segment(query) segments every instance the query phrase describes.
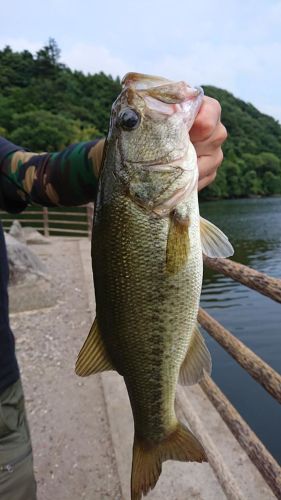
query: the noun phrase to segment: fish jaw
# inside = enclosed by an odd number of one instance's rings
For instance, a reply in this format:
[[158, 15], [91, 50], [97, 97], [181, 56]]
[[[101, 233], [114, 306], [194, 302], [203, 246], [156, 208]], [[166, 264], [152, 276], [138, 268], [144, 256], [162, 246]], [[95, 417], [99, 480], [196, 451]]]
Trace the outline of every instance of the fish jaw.
[[[110, 132], [108, 141], [115, 150], [115, 160], [116, 165], [114, 174], [121, 182], [128, 195], [138, 205], [155, 216], [167, 216], [182, 199], [190, 195], [197, 185], [198, 172], [196, 155], [193, 154], [193, 146], [190, 141], [188, 132], [193, 123], [202, 101], [203, 93], [202, 89], [189, 86], [184, 82], [173, 82], [167, 79], [134, 73], [130, 73], [123, 78], [123, 89], [119, 97], [113, 105]], [[132, 117], [134, 127], [125, 126]], [[166, 208], [162, 210], [161, 205], [164, 201]], [[124, 117], [129, 119], [124, 126]], [[155, 206], [161, 207], [154, 211]]]

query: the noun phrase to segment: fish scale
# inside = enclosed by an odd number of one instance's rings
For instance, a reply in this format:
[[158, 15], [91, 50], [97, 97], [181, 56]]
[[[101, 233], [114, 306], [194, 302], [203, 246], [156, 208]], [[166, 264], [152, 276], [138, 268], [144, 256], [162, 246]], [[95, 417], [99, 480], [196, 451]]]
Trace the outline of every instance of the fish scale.
[[[124, 377], [130, 397], [136, 428], [141, 429], [143, 434], [152, 439], [160, 435], [164, 436], [174, 425], [174, 405], [175, 389], [181, 364], [185, 356], [195, 320], [202, 280], [202, 254], [197, 252], [200, 244], [199, 231], [197, 230], [197, 246], [194, 243], [187, 267], [175, 276], [167, 275], [165, 267], [166, 263], [166, 245], [168, 233], [168, 222], [164, 219], [160, 220], [149, 217], [129, 199], [123, 194], [118, 182], [112, 187], [112, 200], [100, 207], [97, 199], [98, 223], [94, 225], [93, 238], [93, 269], [95, 280], [98, 324], [102, 325], [104, 342], [114, 366]], [[155, 428], [155, 414], [159, 420], [159, 429]], [[107, 239], [101, 236], [106, 229], [108, 235]], [[160, 406], [154, 405], [157, 400]]]

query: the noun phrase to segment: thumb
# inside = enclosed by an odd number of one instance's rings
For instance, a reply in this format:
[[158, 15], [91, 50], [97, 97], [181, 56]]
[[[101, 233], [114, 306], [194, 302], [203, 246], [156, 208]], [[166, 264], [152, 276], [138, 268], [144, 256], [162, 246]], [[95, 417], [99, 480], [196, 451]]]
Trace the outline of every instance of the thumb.
[[97, 177], [98, 177], [101, 166], [103, 157], [103, 153], [105, 141], [105, 139], [101, 139], [91, 148], [90, 152], [89, 157], [92, 160], [94, 172]]

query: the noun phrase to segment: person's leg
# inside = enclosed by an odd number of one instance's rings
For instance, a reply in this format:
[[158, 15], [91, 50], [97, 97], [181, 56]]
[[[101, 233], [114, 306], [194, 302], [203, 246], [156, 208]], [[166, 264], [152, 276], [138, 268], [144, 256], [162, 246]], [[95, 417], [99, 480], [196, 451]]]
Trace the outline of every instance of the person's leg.
[[28, 425], [26, 417], [22, 387], [20, 380], [17, 381], [0, 394], [0, 500], [36, 500], [36, 484], [34, 476], [32, 450]]

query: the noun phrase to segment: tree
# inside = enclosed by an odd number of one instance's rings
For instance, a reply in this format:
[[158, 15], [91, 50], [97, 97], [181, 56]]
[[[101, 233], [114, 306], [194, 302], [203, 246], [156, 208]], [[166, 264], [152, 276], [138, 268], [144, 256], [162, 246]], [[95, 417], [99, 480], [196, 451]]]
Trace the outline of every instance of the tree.
[[37, 52], [36, 57], [35, 64], [36, 74], [41, 77], [54, 77], [58, 74], [59, 66], [58, 62], [60, 55], [60, 50], [55, 40], [51, 38], [49, 38], [48, 44], [41, 49]]
[[243, 189], [242, 194], [243, 196], [256, 195], [263, 194], [262, 184], [261, 179], [259, 179], [255, 170], [250, 170], [244, 175], [243, 180]]
[[200, 192], [199, 195], [200, 200], [209, 199], [213, 199], [228, 198], [229, 194], [227, 180], [226, 175], [226, 171], [224, 167], [224, 162], [222, 166], [218, 171], [217, 176], [214, 182], [211, 184], [205, 189]]
[[[44, 110], [38, 110], [14, 115], [14, 131], [9, 135], [10, 140], [18, 144], [22, 144], [29, 149], [36, 151], [54, 151], [61, 150], [69, 144], [82, 140], [90, 140], [101, 134], [93, 127], [89, 127], [85, 130], [81, 128], [81, 123], [63, 116], [57, 115]], [[91, 138], [89, 134], [93, 134]]]
[[[37, 150], [57, 150], [72, 142], [88, 140], [107, 133], [112, 103], [120, 92], [121, 88], [120, 80], [102, 72], [93, 75], [71, 70], [60, 62], [60, 50], [55, 40], [51, 38], [34, 56], [29, 51], [15, 52], [8, 46], [0, 51], [0, 132], [18, 144]], [[225, 159], [217, 174], [216, 181], [199, 195], [201, 199], [275, 194], [280, 193], [281, 163], [281, 126], [276, 120], [259, 112], [254, 106], [234, 97], [231, 93], [219, 88], [209, 86], [204, 88], [206, 94], [219, 100], [222, 106], [222, 119], [228, 130], [228, 139], [223, 147]]]
[[274, 175], [271, 171], [267, 171], [264, 176], [263, 180], [264, 192], [266, 195], [273, 194], [281, 194], [281, 176]]

